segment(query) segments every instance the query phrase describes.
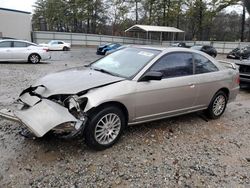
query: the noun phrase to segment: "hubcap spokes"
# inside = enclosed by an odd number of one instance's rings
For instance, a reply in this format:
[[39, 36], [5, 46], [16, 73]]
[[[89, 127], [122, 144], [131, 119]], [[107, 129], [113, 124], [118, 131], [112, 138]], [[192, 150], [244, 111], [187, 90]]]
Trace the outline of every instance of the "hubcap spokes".
[[96, 141], [100, 144], [109, 144], [115, 140], [119, 133], [121, 128], [121, 122], [120, 117], [113, 113], [109, 113], [111, 114], [107, 114], [100, 119], [96, 126], [95, 131], [95, 137]]
[[226, 104], [226, 100], [224, 96], [221, 95], [217, 97], [214, 102], [213, 107], [213, 111], [216, 116], [220, 115], [222, 113], [224, 109]]
[[37, 57], [39, 56], [34, 55], [30, 57], [32, 58], [31, 59], [32, 63], [37, 63], [39, 58]]

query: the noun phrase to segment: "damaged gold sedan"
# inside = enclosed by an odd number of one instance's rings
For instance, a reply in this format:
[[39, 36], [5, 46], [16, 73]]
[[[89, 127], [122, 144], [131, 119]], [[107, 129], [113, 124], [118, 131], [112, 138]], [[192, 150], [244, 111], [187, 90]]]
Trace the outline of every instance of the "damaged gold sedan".
[[133, 47], [129, 47], [113, 53], [87, 66], [70, 69], [45, 76], [28, 88], [23, 91], [16, 102], [19, 107], [13, 110], [4, 109], [0, 111], [1, 117], [19, 122], [24, 125], [37, 137], [41, 137], [51, 131], [58, 133], [68, 133], [64, 134], [70, 137], [83, 133], [87, 144], [94, 149], [104, 149], [111, 146], [117, 142], [126, 126], [165, 118], [188, 113], [204, 110], [209, 117], [214, 118], [218, 118], [224, 113], [227, 103], [235, 99], [239, 88], [239, 73], [237, 69], [234, 65], [229, 63], [225, 66], [209, 56], [201, 52], [189, 49], [173, 48]]

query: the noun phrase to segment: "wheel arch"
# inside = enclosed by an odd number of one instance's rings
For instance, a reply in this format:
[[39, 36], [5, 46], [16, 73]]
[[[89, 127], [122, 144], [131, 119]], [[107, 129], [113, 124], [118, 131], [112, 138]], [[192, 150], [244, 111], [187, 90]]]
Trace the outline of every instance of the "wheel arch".
[[224, 87], [220, 89], [215, 93], [219, 93], [217, 92], [222, 91], [226, 94], [227, 98], [229, 98], [230, 92], [228, 88]]
[[229, 89], [225, 87], [221, 87], [223, 88], [218, 89], [211, 97], [209, 101], [208, 106], [212, 103], [211, 102], [216, 94], [221, 91], [225, 93], [228, 101], [230, 94], [230, 93]]
[[95, 113], [101, 109], [102, 109], [108, 106], [113, 106], [117, 107], [122, 110], [122, 111], [125, 116], [126, 124], [128, 123], [129, 118], [129, 114], [127, 108], [123, 103], [115, 101], [110, 101], [103, 103], [97, 106], [90, 109], [87, 113], [90, 115]]

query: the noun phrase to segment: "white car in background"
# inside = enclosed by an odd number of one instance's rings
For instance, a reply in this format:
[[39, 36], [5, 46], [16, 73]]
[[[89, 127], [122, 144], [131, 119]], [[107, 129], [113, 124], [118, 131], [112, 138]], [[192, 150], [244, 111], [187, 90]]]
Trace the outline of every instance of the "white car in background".
[[34, 64], [38, 63], [42, 60], [47, 60], [51, 58], [51, 56], [47, 47], [41, 47], [37, 45], [37, 44], [22, 40], [15, 40], [9, 39], [7, 40], [0, 40], [0, 61], [6, 61], [4, 62], [15, 61], [13, 62], [22, 61], [29, 62]]
[[39, 44], [39, 46], [48, 47], [49, 50], [61, 50], [66, 51], [70, 50], [71, 46], [71, 44], [69, 43], [63, 42], [65, 41], [57, 40], [53, 40], [51, 41], [47, 44], [45, 43]]

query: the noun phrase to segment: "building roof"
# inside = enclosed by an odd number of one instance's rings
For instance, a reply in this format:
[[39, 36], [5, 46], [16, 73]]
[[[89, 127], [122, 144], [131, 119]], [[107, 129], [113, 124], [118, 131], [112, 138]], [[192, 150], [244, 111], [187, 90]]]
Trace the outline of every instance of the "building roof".
[[17, 10], [5, 8], [1, 8], [0, 6], [0, 10], [8, 11], [20, 13], [27, 14], [31, 14], [31, 12], [29, 12]]
[[124, 31], [127, 32], [160, 32], [164, 33], [162, 32], [178, 33], [185, 32], [181, 30], [173, 27], [158, 26], [146, 25], [135, 25], [131, 27]]

